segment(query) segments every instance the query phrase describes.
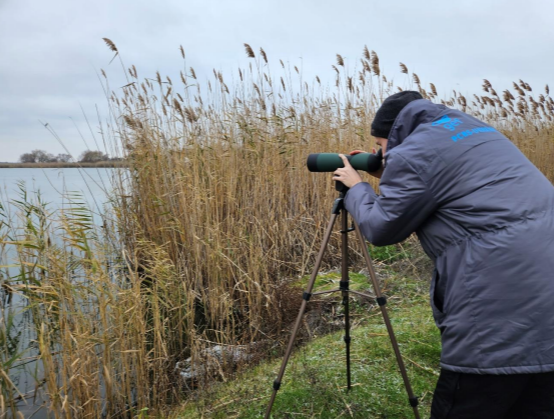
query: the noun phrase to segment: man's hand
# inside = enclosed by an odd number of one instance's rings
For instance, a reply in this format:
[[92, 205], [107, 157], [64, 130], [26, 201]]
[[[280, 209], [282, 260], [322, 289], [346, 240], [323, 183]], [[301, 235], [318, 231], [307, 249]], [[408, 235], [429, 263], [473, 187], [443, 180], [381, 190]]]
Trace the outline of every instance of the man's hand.
[[340, 168], [335, 171], [334, 174], [333, 180], [342, 182], [346, 187], [350, 188], [363, 181], [358, 173], [350, 164], [348, 160], [345, 155], [339, 154], [340, 158], [343, 160], [344, 168]]
[[[382, 166], [378, 171], [374, 172], [368, 172], [370, 175], [376, 178], [380, 179], [382, 175], [384, 169]], [[354, 150], [349, 153], [351, 156], [354, 155], [361, 153], [367, 153], [364, 151], [358, 150]], [[372, 153], [376, 155], [377, 151], [375, 148], [372, 148]]]

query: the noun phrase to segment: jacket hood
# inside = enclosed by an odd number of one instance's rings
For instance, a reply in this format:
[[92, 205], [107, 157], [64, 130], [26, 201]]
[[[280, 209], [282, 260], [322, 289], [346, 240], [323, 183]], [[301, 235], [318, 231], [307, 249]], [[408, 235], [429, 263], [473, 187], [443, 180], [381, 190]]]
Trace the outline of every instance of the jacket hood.
[[443, 105], [433, 103], [425, 99], [419, 99], [411, 102], [403, 108], [394, 123], [388, 138], [387, 147], [387, 152], [402, 143], [419, 125], [429, 123], [437, 119], [440, 115], [449, 111], [449, 108]]

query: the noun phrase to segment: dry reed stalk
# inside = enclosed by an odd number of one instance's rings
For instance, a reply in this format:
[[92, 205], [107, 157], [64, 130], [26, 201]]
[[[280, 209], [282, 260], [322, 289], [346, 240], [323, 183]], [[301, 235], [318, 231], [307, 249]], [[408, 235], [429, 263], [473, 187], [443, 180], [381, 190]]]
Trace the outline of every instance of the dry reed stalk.
[[[157, 210], [142, 201], [140, 216], [148, 237], [157, 237], [156, 243], [170, 243], [168, 250], [171, 260], [178, 261], [180, 257], [193, 263], [201, 273], [202, 282], [216, 278], [217, 286], [212, 288], [208, 282], [195, 291], [209, 322], [222, 322], [231, 306], [247, 307], [248, 322], [252, 323], [262, 313], [256, 309], [256, 316], [251, 315], [252, 306], [269, 305], [271, 289], [264, 285], [269, 278], [255, 279], [252, 273], [262, 271], [288, 275], [294, 271], [294, 261], [308, 250], [304, 247], [314, 230], [303, 231], [304, 226], [291, 229], [279, 222], [284, 207], [289, 212], [306, 211], [312, 207], [315, 214], [322, 207], [307, 195], [298, 200], [302, 207], [296, 208], [297, 201], [286, 203], [285, 185], [294, 183], [297, 191], [314, 188], [304, 183], [312, 176], [299, 170], [281, 172], [278, 179], [273, 177], [265, 162], [270, 160], [273, 166], [302, 168], [303, 162], [295, 158], [308, 152], [307, 144], [320, 150], [344, 147], [349, 142], [355, 144], [357, 136], [347, 137], [361, 127], [368, 133], [368, 116], [375, 112], [376, 100], [371, 86], [355, 86], [355, 78], [346, 76], [338, 89], [355, 95], [355, 103], [347, 102], [343, 111], [329, 112], [335, 105], [328, 99], [304, 98], [302, 108], [287, 106], [291, 110], [287, 113], [282, 98], [269, 97], [259, 88], [263, 83], [262, 79], [248, 82], [254, 87], [254, 96], [247, 96], [241, 70], [236, 109], [226, 109], [224, 118], [226, 124], [220, 132], [211, 119], [220, 120], [219, 116], [207, 113], [205, 107], [192, 104], [187, 107], [188, 123], [170, 136], [185, 138], [174, 150], [164, 150], [162, 145], [156, 143], [156, 133], [150, 133], [148, 149], [131, 156], [138, 168], [150, 161], [147, 156], [157, 153], [161, 170], [166, 173], [188, 173], [180, 184], [153, 182], [149, 172], [146, 179], [137, 178], [138, 196], [168, 196], [178, 192], [182, 198], [172, 203], [164, 202], [164, 213], [186, 214], [189, 221], [174, 220], [175, 226], [173, 233], [179, 243], [190, 243], [189, 249], [177, 249], [178, 244], [162, 237], [163, 216], [160, 223], [150, 216]], [[460, 95], [448, 101], [493, 123], [497, 115], [509, 118], [509, 110], [502, 108], [499, 113], [489, 108], [486, 114], [470, 109], [465, 97]], [[225, 304], [212, 307], [205, 289], [221, 289], [233, 290], [232, 295], [219, 298]], [[291, 251], [281, 239], [296, 231], [301, 235], [299, 252]], [[289, 115], [292, 131], [267, 117], [267, 101], [271, 105], [272, 115]], [[262, 241], [258, 231], [249, 227], [243, 214], [249, 214], [250, 220], [265, 220], [279, 226], [275, 229], [263, 227], [263, 222], [254, 223], [264, 234]], [[353, 130], [340, 133], [340, 143], [324, 140], [334, 136], [336, 123], [344, 127], [343, 116]], [[486, 106], [495, 107], [499, 97], [486, 79], [483, 85], [495, 98], [483, 97]], [[380, 75], [379, 60], [375, 52], [366, 51], [375, 75]], [[243, 174], [242, 161], [248, 161], [250, 172], [263, 174], [254, 182]], [[163, 162], [163, 154], [191, 156], [183, 168], [184, 163], [171, 158]], [[393, 88], [383, 76], [384, 85], [379, 85], [379, 97]], [[240, 244], [245, 224], [249, 239], [248, 245]], [[232, 296], [246, 284], [254, 285], [245, 289], [246, 300], [242, 300], [242, 293]], [[420, 88], [425, 95], [438, 96], [436, 86], [431, 83], [431, 94]], [[295, 89], [281, 77], [283, 92]], [[205, 265], [208, 254], [212, 258], [216, 271]], [[260, 248], [265, 256], [257, 260], [251, 260]], [[246, 54], [254, 59], [253, 50], [245, 43]], [[222, 109], [222, 105], [215, 102], [208, 106], [213, 110]], [[344, 66], [343, 58], [337, 53], [337, 65]], [[132, 132], [124, 141], [135, 142]], [[414, 82], [420, 86], [420, 78], [413, 73]], [[523, 104], [519, 114], [530, 113]], [[351, 111], [362, 108], [367, 110], [354, 115]], [[501, 128], [508, 132], [514, 121]], [[407, 73], [407, 67], [401, 63], [401, 71]], [[536, 114], [541, 109], [537, 105], [534, 109]], [[271, 247], [265, 243], [270, 236]], [[236, 207], [238, 201], [243, 205], [240, 209]], [[183, 183], [189, 186], [181, 190]]]
[[[121, 241], [118, 248], [109, 247], [90, 224], [90, 217], [82, 207], [64, 214], [60, 231], [48, 230], [48, 216], [36, 206], [19, 208], [43, 221], [27, 220], [21, 228], [11, 227], [10, 235], [18, 239], [17, 251], [21, 262], [20, 275], [28, 286], [17, 290], [32, 301], [36, 323], [51, 409], [55, 416], [99, 417], [104, 407], [111, 416], [146, 406], [159, 413], [170, 402], [176, 400], [183, 385], [173, 371], [176, 362], [188, 357], [199, 360], [209, 341], [224, 344], [247, 344], [276, 338], [287, 328], [297, 308], [283, 289], [290, 280], [306, 274], [312, 265], [336, 194], [329, 174], [310, 174], [305, 168], [305, 156], [312, 152], [346, 152], [352, 149], [371, 149], [370, 122], [382, 99], [402, 88], [382, 77], [377, 54], [365, 48], [360, 77], [335, 67], [337, 88], [330, 92], [317, 77], [313, 86], [303, 84], [299, 70], [278, 76], [282, 85], [275, 91], [257, 59], [248, 70], [240, 70], [236, 85], [225, 86], [223, 75], [214, 73], [223, 90], [205, 94], [187, 88], [187, 76], [182, 73], [183, 91], [175, 86], [157, 91], [166, 82], [157, 74], [158, 89], [148, 79], [141, 83], [140, 93], [130, 85], [122, 94], [114, 93], [110, 102], [116, 116], [111, 137], [125, 155], [129, 170], [118, 179], [120, 191], [116, 199], [116, 227]], [[475, 96], [471, 103], [457, 93], [442, 102], [459, 108], [497, 127], [517, 144], [550, 180], [554, 180], [554, 148], [553, 133], [554, 101], [548, 95], [535, 98], [526, 82], [514, 83], [518, 101], [506, 90], [500, 99], [487, 79], [483, 81], [487, 96]], [[340, 234], [333, 234], [324, 263], [326, 269], [340, 264]], [[426, 93], [417, 74], [411, 78], [430, 99], [439, 100], [434, 83]], [[64, 246], [48, 246], [48, 237], [62, 233]], [[245, 44], [248, 57], [256, 58], [251, 47]], [[353, 251], [352, 267], [361, 262]], [[345, 67], [342, 57], [337, 54], [337, 65]], [[409, 74], [406, 65], [400, 64], [402, 73]], [[114, 265], [111, 253], [121, 256]], [[9, 404], [2, 392], [0, 402]], [[191, 78], [196, 79], [195, 71], [190, 67]], [[136, 78], [136, 67], [128, 70]], [[264, 64], [268, 58], [260, 49]]]

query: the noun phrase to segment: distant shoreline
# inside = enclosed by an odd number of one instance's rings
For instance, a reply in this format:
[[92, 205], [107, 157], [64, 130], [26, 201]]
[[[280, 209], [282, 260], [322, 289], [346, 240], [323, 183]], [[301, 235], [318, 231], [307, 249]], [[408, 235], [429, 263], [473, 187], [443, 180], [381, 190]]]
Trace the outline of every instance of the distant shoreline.
[[81, 162], [66, 162], [38, 163], [0, 163], [0, 168], [112, 168], [125, 167], [127, 166], [126, 162], [122, 161], [105, 161], [101, 162], [87, 163]]

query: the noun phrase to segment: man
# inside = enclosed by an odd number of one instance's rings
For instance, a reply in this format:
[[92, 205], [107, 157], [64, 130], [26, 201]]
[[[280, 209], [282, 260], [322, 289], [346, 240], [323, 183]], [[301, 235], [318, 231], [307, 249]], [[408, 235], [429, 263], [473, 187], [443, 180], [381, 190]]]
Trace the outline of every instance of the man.
[[554, 187], [505, 136], [481, 121], [464, 113], [423, 99], [419, 93], [407, 91], [390, 96], [379, 109], [372, 124], [372, 133], [385, 156], [378, 196], [342, 156], [345, 167], [337, 170], [333, 178], [350, 188], [345, 198], [345, 206], [357, 222], [364, 236], [377, 246], [397, 243], [416, 232], [424, 250], [436, 264], [431, 285], [431, 306], [442, 340], [441, 371], [432, 405], [432, 419], [455, 418], [487, 419], [504, 418], [554, 419]]

